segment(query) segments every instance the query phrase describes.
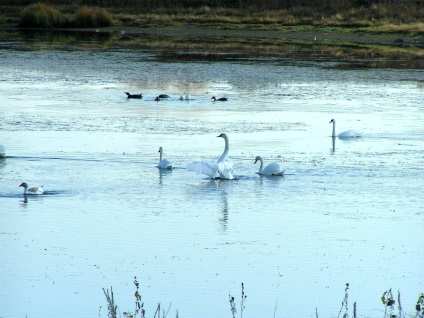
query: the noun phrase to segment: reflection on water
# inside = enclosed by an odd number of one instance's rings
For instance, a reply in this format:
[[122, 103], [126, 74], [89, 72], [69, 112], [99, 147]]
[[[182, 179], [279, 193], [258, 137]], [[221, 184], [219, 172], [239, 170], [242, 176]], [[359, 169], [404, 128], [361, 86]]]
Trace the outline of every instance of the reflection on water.
[[[406, 311], [413, 312], [417, 293], [422, 292], [422, 237], [424, 145], [422, 71], [405, 69], [348, 69], [336, 67], [339, 63], [324, 56], [303, 60], [284, 57], [240, 59], [238, 55], [216, 60], [170, 57], [154, 50], [64, 50], [60, 39], [53, 37], [51, 46], [44, 40], [31, 44], [34, 39], [13, 39], [0, 45], [1, 144], [7, 145], [9, 158], [0, 160], [0, 243], [5, 260], [0, 273], [1, 317], [38, 316], [92, 317], [103, 307], [102, 316], [107, 316], [101, 287], [113, 286], [119, 308], [131, 308], [134, 291], [130, 281], [138, 276], [146, 309], [153, 310], [157, 301], [169, 302], [185, 317], [198, 317], [198, 308], [222, 318], [229, 314], [223, 297], [244, 283], [250, 300], [244, 311], [253, 317], [273, 316], [276, 299], [285, 298], [287, 305], [276, 314], [283, 316], [313, 315], [316, 309], [328, 316], [336, 313], [347, 281], [351, 285], [349, 297], [358, 303], [361, 316], [372, 316], [379, 308], [379, 297], [389, 287], [402, 290], [402, 304]], [[186, 164], [198, 160], [210, 160], [222, 152], [222, 142], [215, 136], [226, 131], [231, 139], [231, 159], [240, 178], [236, 180], [212, 180], [186, 170]], [[348, 127], [365, 133], [361, 140], [329, 140], [328, 120], [337, 117]], [[270, 161], [283, 160], [285, 177], [259, 176], [253, 162], [258, 153]], [[157, 145], [163, 145], [176, 167], [172, 172], [157, 169]], [[44, 196], [24, 196], [18, 186], [22, 181], [46, 186]], [[101, 39], [68, 39], [70, 47], [103, 43]], [[127, 100], [125, 91], [143, 92], [143, 100]], [[227, 103], [211, 103], [211, 96], [230, 96]], [[168, 101], [153, 102], [159, 92], [171, 95]], [[190, 93], [193, 99], [188, 103], [178, 100], [182, 93]], [[22, 46], [35, 47], [36, 51], [21, 50]]]
[[[46, 49], [56, 49], [70, 51], [76, 50], [113, 49], [132, 49], [157, 52], [154, 54], [149, 54], [149, 58], [155, 58], [164, 62], [191, 62], [236, 61], [242, 59], [261, 58], [262, 62], [266, 62], [266, 58], [272, 59], [276, 57], [285, 62], [287, 59], [296, 60], [304, 64], [306, 60], [323, 61], [340, 61], [335, 64], [331, 63], [324, 66], [342, 70], [375, 68], [380, 69], [390, 68], [401, 69], [423, 69], [424, 65], [417, 48], [422, 47], [422, 41], [418, 39], [408, 46], [396, 48], [395, 42], [391, 47], [377, 45], [353, 44], [348, 46], [344, 44], [339, 46], [302, 40], [297, 44], [291, 39], [275, 39], [249, 38], [249, 42], [243, 38], [235, 37], [208, 37], [202, 36], [201, 40], [191, 37], [175, 37], [145, 34], [139, 35], [122, 34], [118, 32], [64, 32], [48, 30], [30, 31], [26, 30], [12, 31], [0, 31], [0, 47], [4, 49], [10, 48], [27, 50]], [[262, 50], [256, 50], [259, 45]]]

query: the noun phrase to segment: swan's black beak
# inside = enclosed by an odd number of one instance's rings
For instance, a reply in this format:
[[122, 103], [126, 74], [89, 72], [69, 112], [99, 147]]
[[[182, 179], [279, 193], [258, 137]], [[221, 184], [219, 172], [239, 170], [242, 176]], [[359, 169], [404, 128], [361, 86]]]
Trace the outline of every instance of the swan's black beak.
[[222, 134], [221, 134], [216, 137], [222, 137]]

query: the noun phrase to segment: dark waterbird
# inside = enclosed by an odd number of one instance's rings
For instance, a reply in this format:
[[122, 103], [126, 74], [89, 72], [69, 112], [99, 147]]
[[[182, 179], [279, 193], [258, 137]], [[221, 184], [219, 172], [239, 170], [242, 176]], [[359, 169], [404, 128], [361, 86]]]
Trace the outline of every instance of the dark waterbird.
[[142, 98], [142, 94], [130, 94], [129, 92], [125, 92], [125, 94], [126, 94], [128, 98]]
[[214, 101], [226, 101], [229, 99], [225, 97], [219, 98], [217, 99], [214, 95], [211, 99]]
[[157, 96], [160, 98], [169, 98], [170, 96], [166, 94], [161, 94]]

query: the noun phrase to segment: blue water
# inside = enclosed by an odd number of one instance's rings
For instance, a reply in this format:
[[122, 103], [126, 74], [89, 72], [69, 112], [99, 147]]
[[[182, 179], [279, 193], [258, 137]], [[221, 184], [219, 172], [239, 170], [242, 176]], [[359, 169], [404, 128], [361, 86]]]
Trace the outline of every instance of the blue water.
[[[424, 209], [424, 76], [421, 69], [336, 69], [337, 62], [304, 62], [266, 58], [214, 61], [166, 61], [153, 52], [130, 50], [95, 50], [73, 51], [47, 48], [34, 50], [0, 49], [0, 143], [6, 147], [8, 157], [0, 161], [0, 240], [2, 269], [0, 273], [0, 317], [107, 317], [107, 304], [101, 288], [112, 288], [120, 311], [134, 311], [134, 279], [137, 275], [147, 317], [153, 317], [158, 302], [174, 317], [177, 310], [179, 317], [231, 317], [228, 294], [236, 296], [238, 315], [242, 281], [247, 295], [243, 317], [278, 317], [314, 317], [317, 309], [320, 316], [336, 317], [340, 309], [346, 282], [350, 284], [349, 296], [350, 316], [356, 300], [358, 314], [363, 317], [381, 317], [385, 314], [380, 298], [385, 290], [400, 291], [403, 310], [413, 315], [416, 300], [424, 285], [423, 219]], [[215, 161], [223, 151], [224, 141], [216, 136], [225, 131], [230, 138], [230, 155], [239, 180], [213, 180], [185, 169], [186, 163], [202, 160]], [[260, 154], [266, 163], [279, 160], [285, 167], [286, 177], [260, 177], [253, 159]], [[359, 140], [331, 140], [331, 118], [337, 119], [337, 132], [354, 128], [364, 134]], [[23, 197], [20, 182], [45, 186], [45, 195]], [[159, 145], [164, 147], [164, 156], [177, 167], [171, 173], [157, 170]], [[126, 99], [125, 91], [143, 94], [143, 99]], [[153, 99], [162, 92], [171, 95], [170, 99], [157, 102]], [[179, 95], [190, 92], [192, 101], [179, 101]], [[211, 96], [230, 98], [228, 102], [211, 102]]]

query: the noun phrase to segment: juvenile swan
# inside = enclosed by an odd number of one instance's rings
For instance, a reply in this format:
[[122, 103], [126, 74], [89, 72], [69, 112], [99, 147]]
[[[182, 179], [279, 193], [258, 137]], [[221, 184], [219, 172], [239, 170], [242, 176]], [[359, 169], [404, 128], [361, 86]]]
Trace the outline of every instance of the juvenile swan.
[[284, 176], [284, 171], [282, 166], [279, 162], [275, 162], [271, 163], [264, 168], [263, 169], [264, 164], [263, 160], [261, 156], [257, 156], [255, 159], [255, 165], [259, 160], [260, 162], [260, 167], [258, 173], [258, 174], [262, 175], [275, 176]]
[[43, 185], [37, 187], [33, 187], [29, 188], [28, 187], [27, 183], [24, 182], [19, 185], [19, 187], [23, 187], [24, 189], [24, 195], [40, 195], [44, 193], [43, 186]]
[[206, 161], [189, 163], [186, 168], [191, 171], [206, 175], [214, 179], [230, 179], [230, 180], [235, 178], [233, 174], [234, 171], [232, 163], [227, 161], [227, 157], [229, 152], [229, 141], [228, 137], [225, 133], [221, 133], [218, 137], [224, 138], [225, 142], [225, 146], [224, 150], [222, 154], [219, 158], [217, 162], [208, 162]]
[[[345, 131], [337, 135], [337, 137], [341, 139], [354, 138], [358, 138], [362, 136], [362, 134], [352, 130], [347, 130], [349, 131]], [[330, 119], [332, 120], [328, 123], [332, 123], [333, 124], [332, 137], [336, 137], [335, 129], [335, 125], [336, 123], [335, 119]]]
[[158, 167], [159, 169], [163, 169], [172, 170], [174, 167], [172, 163], [168, 160], [166, 159], [162, 159], [163, 153], [163, 147], [160, 147], [158, 153], [159, 151], [160, 155]]

